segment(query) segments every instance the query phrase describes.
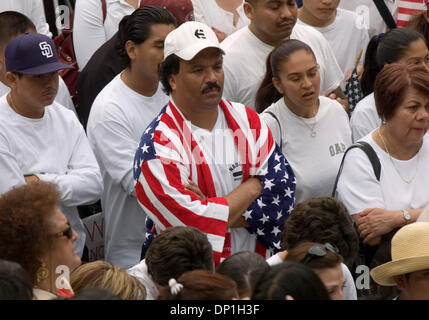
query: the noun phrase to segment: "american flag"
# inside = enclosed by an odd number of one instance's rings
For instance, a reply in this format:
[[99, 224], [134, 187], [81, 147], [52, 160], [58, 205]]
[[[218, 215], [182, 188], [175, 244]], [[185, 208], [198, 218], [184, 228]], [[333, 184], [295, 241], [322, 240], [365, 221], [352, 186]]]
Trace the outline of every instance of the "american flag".
[[426, 0], [397, 0], [397, 26], [400, 27], [405, 27], [412, 16], [421, 12], [428, 9], [429, 2]]
[[351, 75], [346, 85], [345, 90], [345, 94], [347, 97], [349, 105], [349, 107], [348, 112], [350, 118], [357, 104], [363, 97], [363, 93], [362, 93], [359, 81], [357, 72], [357, 68], [355, 67], [351, 74]]
[[[210, 169], [210, 159], [205, 159], [186, 122], [174, 104], [170, 101], [148, 127], [143, 134], [135, 156], [134, 167], [134, 175], [137, 200], [148, 215], [147, 228], [147, 238], [142, 251], [143, 255], [155, 232], [154, 224], [160, 230], [173, 226], [182, 225], [193, 226], [206, 233], [209, 240], [212, 245], [215, 263], [218, 264], [228, 251], [230, 238], [227, 229], [227, 224], [229, 209], [224, 196], [216, 193], [213, 174]], [[242, 182], [254, 175], [260, 179], [263, 189], [262, 193], [242, 215], [250, 226], [247, 230], [256, 235], [257, 241], [255, 251], [265, 256], [281, 251], [280, 238], [285, 220], [294, 208], [295, 176], [290, 166], [273, 139], [270, 130], [254, 111], [242, 105], [222, 100], [220, 106], [225, 116], [228, 126], [234, 133], [236, 147], [241, 159], [243, 176]], [[202, 202], [195, 193], [185, 189], [183, 184], [188, 178], [194, 181], [208, 198]]]

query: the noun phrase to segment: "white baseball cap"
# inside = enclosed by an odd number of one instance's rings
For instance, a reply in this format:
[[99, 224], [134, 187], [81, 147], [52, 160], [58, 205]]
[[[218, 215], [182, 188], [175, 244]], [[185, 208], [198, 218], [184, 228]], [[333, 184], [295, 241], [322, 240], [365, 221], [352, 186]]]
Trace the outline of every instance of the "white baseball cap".
[[194, 21], [190, 21], [184, 23], [174, 30], [169, 33], [165, 39], [164, 46], [164, 61], [170, 54], [175, 54], [182, 59], [187, 61], [192, 60], [201, 50], [211, 47], [218, 48], [223, 52], [220, 46], [217, 36], [211, 28], [202, 23]]

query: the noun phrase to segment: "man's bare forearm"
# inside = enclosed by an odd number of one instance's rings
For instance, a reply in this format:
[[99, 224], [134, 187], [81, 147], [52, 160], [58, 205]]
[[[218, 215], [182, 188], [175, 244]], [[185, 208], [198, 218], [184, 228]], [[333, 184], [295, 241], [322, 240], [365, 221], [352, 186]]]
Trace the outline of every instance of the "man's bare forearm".
[[234, 227], [239, 221], [242, 217], [242, 213], [259, 197], [262, 191], [262, 185], [258, 178], [249, 178], [248, 180], [235, 189], [225, 197], [227, 201], [229, 206], [229, 210], [228, 227]]

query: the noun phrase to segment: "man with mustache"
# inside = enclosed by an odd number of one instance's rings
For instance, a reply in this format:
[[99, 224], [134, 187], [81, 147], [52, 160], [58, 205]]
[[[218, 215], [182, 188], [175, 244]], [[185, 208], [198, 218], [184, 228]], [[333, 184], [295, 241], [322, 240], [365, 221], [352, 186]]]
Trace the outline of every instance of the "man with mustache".
[[224, 77], [222, 64], [224, 56], [214, 31], [204, 24], [197, 22], [186, 22], [166, 36], [164, 47], [164, 60], [160, 67], [160, 78], [165, 90], [170, 96], [169, 102], [143, 133], [135, 158], [134, 175], [137, 200], [150, 218], [148, 222], [149, 232], [158, 232], [172, 226], [192, 226], [206, 233], [213, 250], [215, 264], [219, 264], [220, 260], [238, 251], [255, 251], [266, 257], [279, 250], [279, 236], [281, 224], [293, 208], [295, 184], [294, 174], [274, 140], [268, 128], [255, 112], [243, 105], [222, 99]]
[[6, 70], [5, 79], [12, 90], [0, 98], [0, 176], [0, 195], [16, 186], [40, 180], [56, 184], [60, 195], [60, 208], [79, 237], [76, 243], [76, 252], [81, 258], [85, 242], [85, 231], [77, 210], [76, 206], [93, 203], [99, 199], [102, 191], [102, 181], [100, 170], [83, 129], [74, 113], [54, 101], [58, 88], [58, 70], [71, 68], [67, 65], [59, 63], [54, 43], [49, 37], [39, 34], [25, 33], [10, 40], [5, 49], [5, 62]]
[[98, 95], [95, 99], [89, 116], [87, 129], [88, 137], [100, 166], [104, 183], [104, 189], [101, 199], [105, 220], [105, 260], [122, 268], [128, 268], [140, 262], [141, 247], [145, 239], [145, 222], [146, 214], [138, 205], [135, 196], [133, 174], [132, 170], [135, 151], [141, 136], [146, 127], [168, 101], [168, 97], [163, 91], [159, 81], [158, 68], [163, 59], [164, 38], [175, 28], [176, 20], [172, 14], [164, 8], [152, 6], [145, 6], [136, 10], [130, 15], [123, 18], [119, 26], [118, 36], [121, 48], [119, 52], [121, 63], [127, 67], [116, 76]]
[[320, 69], [321, 83], [321, 92], [326, 94], [333, 93], [338, 97], [344, 98], [342, 91], [339, 87], [344, 75], [339, 67], [334, 54], [329, 44], [322, 34], [313, 28], [296, 24], [297, 18], [297, 7], [296, 0], [246, 0], [244, 4], [245, 13], [250, 20], [250, 24], [234, 33], [221, 42], [221, 46], [225, 53], [224, 65], [225, 75], [225, 81], [224, 96], [229, 100], [242, 103], [254, 109], [256, 93], [266, 71], [266, 60], [269, 53], [284, 40], [291, 39], [301, 40], [310, 46], [315, 54]]

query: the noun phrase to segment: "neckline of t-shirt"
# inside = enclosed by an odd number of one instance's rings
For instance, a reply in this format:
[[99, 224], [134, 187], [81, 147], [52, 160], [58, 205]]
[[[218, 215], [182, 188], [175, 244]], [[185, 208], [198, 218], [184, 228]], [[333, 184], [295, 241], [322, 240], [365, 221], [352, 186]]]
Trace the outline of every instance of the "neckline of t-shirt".
[[340, 10], [343, 10], [338, 8], [336, 10], [336, 16], [333, 22], [330, 24], [324, 27], [321, 27], [313, 26], [304, 22], [298, 18], [298, 21], [303, 24], [314, 28], [323, 34], [324, 32], [328, 32], [333, 30], [337, 27], [339, 15]]
[[215, 124], [210, 132], [209, 130], [199, 127], [191, 123], [190, 124], [191, 128], [191, 132], [194, 134], [196, 132], [200, 132], [200, 134], [205, 135], [210, 135], [214, 134], [216, 130], [222, 130], [226, 129], [224, 124], [226, 121], [224, 114], [221, 108], [218, 105], [218, 115]]
[[145, 96], [137, 92], [128, 86], [124, 81], [121, 76], [124, 71], [121, 72], [121, 73], [116, 76], [119, 78], [120, 85], [128, 91], [131, 92], [129, 93], [140, 99], [149, 100], [154, 99], [158, 94], [161, 88], [161, 86], [160, 82], [158, 82], [158, 86], [156, 92], [151, 96]]
[[5, 103], [9, 113], [14, 117], [20, 120], [21, 121], [34, 123], [32, 124], [40, 124], [44, 122], [46, 118], [47, 110], [45, 109], [52, 105], [46, 106], [45, 107], [43, 116], [40, 118], [32, 118], [26, 117], [20, 114], [13, 110], [11, 106], [9, 104], [6, 98], [7, 94], [3, 96], [4, 100], [3, 102]]
[[256, 48], [260, 45], [270, 50], [270, 53], [275, 47], [268, 44], [259, 39], [249, 28], [249, 26], [245, 26], [247, 27], [242, 29], [246, 30], [249, 34], [250, 36], [254, 41]]
[[295, 114], [287, 105], [283, 98], [281, 99], [282, 101], [283, 106], [282, 106], [285, 112], [295, 118], [300, 119], [306, 123], [313, 124], [317, 118], [317, 121], [320, 121], [321, 117], [321, 114], [323, 117], [323, 109], [324, 109], [322, 105], [323, 105], [319, 96], [319, 107], [317, 112], [315, 116], [310, 118], [305, 118]]
[[414, 162], [417, 158], [419, 154], [424, 146], [425, 141], [424, 140], [420, 149], [411, 159], [405, 160], [400, 160], [394, 157], [389, 154], [378, 145], [375, 141], [372, 135], [378, 128], [375, 128], [370, 134], [370, 141], [369, 141], [372, 147], [376, 146], [374, 147], [378, 150], [376, 151], [381, 151], [383, 155], [387, 158], [390, 158], [396, 162], [402, 164]]

